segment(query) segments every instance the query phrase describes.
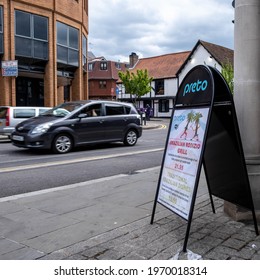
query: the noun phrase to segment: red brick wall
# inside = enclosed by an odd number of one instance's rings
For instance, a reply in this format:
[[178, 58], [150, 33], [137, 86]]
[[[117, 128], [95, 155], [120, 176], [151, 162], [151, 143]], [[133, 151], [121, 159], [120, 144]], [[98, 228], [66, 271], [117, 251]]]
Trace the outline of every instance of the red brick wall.
[[[11, 0], [0, 0], [0, 5], [4, 6], [3, 10], [4, 12], [4, 53], [3, 60], [15, 60], [14, 27], [14, 10], [17, 9], [44, 16], [49, 18], [49, 30], [48, 34], [49, 40], [49, 60], [45, 69], [44, 80], [44, 92], [45, 106], [53, 106], [58, 104], [61, 99], [60, 99], [57, 82], [56, 55], [56, 20], [72, 26], [79, 30], [79, 50], [80, 64], [79, 68], [76, 72], [74, 81], [72, 83], [72, 91], [71, 93], [72, 99], [85, 99], [88, 95], [88, 82], [84, 74], [81, 66], [82, 64], [81, 40], [83, 32], [87, 37], [88, 31], [88, 16], [83, 8], [83, 0]], [[16, 95], [15, 77], [0, 77], [0, 105], [15, 105]]]

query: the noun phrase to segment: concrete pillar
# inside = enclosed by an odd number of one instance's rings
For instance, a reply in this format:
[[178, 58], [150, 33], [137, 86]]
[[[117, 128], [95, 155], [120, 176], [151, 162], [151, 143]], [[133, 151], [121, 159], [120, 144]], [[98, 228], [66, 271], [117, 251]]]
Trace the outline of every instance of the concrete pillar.
[[256, 210], [260, 210], [260, 31], [260, 0], [235, 0], [235, 15], [234, 70], [234, 98], [240, 130], [246, 161], [252, 193]]

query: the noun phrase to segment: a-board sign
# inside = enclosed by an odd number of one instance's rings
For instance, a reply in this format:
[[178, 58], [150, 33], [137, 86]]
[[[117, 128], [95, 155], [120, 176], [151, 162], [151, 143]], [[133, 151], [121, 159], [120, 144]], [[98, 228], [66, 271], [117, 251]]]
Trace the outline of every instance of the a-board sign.
[[[214, 68], [203, 65], [199, 65], [190, 70], [190, 71], [183, 80], [177, 93], [166, 142], [153, 210], [151, 221], [153, 223], [157, 202], [164, 206], [176, 214], [188, 221], [183, 251], [186, 251], [187, 242], [194, 208], [197, 191], [201, 169], [203, 164], [213, 211], [215, 211], [213, 203], [212, 194], [218, 197], [251, 210], [254, 222], [256, 234], [258, 230], [252, 196], [239, 131], [235, 109], [232, 95], [222, 75]], [[238, 172], [237, 176], [233, 176]]]
[[191, 108], [193, 109], [175, 110], [172, 121], [165, 156], [164, 165], [161, 177], [159, 188], [158, 202], [171, 210], [185, 219], [188, 220], [197, 176], [202, 150], [209, 113], [209, 108]]
[[209, 68], [199, 67], [190, 73], [186, 77], [179, 89], [176, 97], [175, 106], [168, 135], [166, 148], [161, 176], [160, 175], [159, 191], [157, 199], [159, 203], [163, 205], [188, 221], [197, 180], [200, 170], [199, 164], [202, 158], [202, 149], [204, 145], [205, 134], [208, 123], [210, 107], [212, 102], [213, 90], [213, 80]]

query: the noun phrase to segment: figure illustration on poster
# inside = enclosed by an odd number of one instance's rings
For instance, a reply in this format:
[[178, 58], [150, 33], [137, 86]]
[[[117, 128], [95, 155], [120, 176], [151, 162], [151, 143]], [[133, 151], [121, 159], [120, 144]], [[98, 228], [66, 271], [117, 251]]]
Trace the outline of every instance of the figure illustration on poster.
[[187, 137], [187, 133], [189, 126], [190, 123], [192, 123], [194, 117], [194, 113], [193, 110], [187, 114], [187, 118], [186, 121], [187, 121], [186, 125], [184, 129], [184, 131], [180, 137], [181, 139], [184, 135], [185, 136], [184, 139], [188, 138]]
[[[199, 141], [199, 138], [198, 131], [200, 127], [200, 118], [204, 117], [203, 116], [200, 112], [194, 113], [193, 109], [192, 111], [187, 114], [186, 121], [187, 122], [186, 125], [184, 129], [184, 131], [180, 137], [181, 138], [183, 138], [183, 135], [185, 140], [187, 139], [188, 131], [190, 129], [192, 129], [194, 131], [194, 135], [193, 136], [190, 140], [194, 140]], [[189, 126], [190, 124], [190, 128]]]

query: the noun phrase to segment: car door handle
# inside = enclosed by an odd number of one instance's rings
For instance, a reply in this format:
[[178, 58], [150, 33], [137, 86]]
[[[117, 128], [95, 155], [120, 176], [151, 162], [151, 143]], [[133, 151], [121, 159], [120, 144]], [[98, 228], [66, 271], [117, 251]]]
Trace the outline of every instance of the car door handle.
[[104, 119], [103, 119], [99, 121], [101, 124], [104, 122]]

